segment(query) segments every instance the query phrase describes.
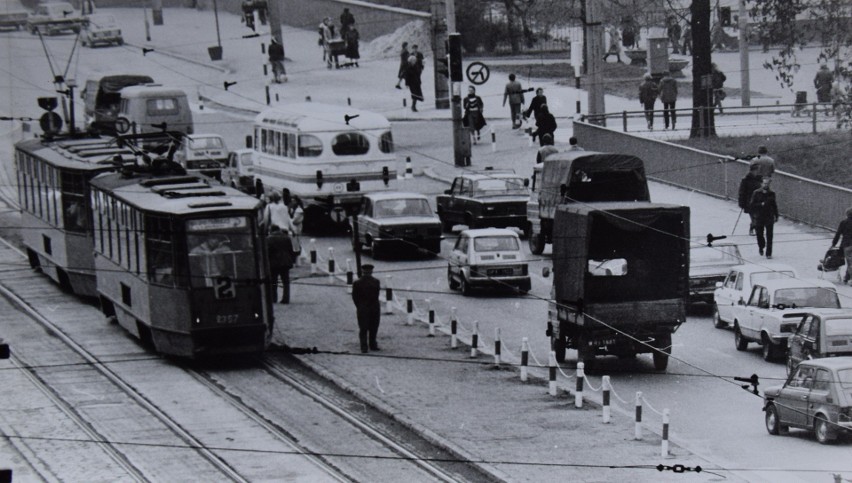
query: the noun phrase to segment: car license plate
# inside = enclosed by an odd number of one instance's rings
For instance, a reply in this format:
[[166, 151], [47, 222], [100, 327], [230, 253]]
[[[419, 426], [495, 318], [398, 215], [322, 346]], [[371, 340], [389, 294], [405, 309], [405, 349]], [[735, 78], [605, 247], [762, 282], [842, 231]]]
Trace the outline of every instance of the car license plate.
[[513, 268], [495, 268], [493, 269], [487, 269], [486, 274], [489, 276], [509, 276], [513, 275]]

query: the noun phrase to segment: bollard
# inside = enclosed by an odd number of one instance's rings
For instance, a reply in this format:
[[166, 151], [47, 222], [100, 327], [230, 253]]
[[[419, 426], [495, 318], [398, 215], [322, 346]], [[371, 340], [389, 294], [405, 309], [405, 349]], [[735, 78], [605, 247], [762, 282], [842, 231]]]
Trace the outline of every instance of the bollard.
[[334, 282], [335, 265], [334, 254], [334, 248], [329, 246], [328, 252], [329, 250], [328, 270], [329, 278], [329, 282], [332, 283]]
[[490, 134], [491, 140], [491, 148], [492, 153], [496, 152], [496, 134], [492, 125], [489, 125]]
[[310, 241], [311, 248], [309, 254], [310, 256], [311, 274], [317, 274], [317, 253], [315, 245], [317, 240], [312, 238]]
[[347, 105], [350, 106], [352, 105], [351, 100], [351, 98], [349, 97], [347, 97]]
[[388, 275], [387, 278], [385, 293], [386, 301], [386, 305], [385, 314], [393, 314], [393, 290], [391, 286], [392, 275]]
[[479, 331], [478, 321], [474, 321], [474, 326], [472, 335], [471, 348], [470, 358], [476, 358], [478, 354], [478, 329]]
[[407, 314], [406, 325], [412, 325], [414, 320], [414, 304], [410, 294], [411, 287], [409, 286], [405, 288], [409, 294], [406, 303], [406, 308]]
[[623, 132], [627, 132], [628, 128], [627, 121], [628, 120], [627, 115], [627, 111], [625, 110], [621, 112], [623, 113], [622, 114]]
[[263, 73], [264, 77], [268, 75], [268, 68], [267, 64], [263, 64]]
[[549, 354], [548, 367], [549, 365], [549, 393], [552, 397], [557, 395], [556, 377], [556, 371], [557, 369], [555, 353], [556, 352], [552, 351]]
[[635, 407], [635, 429], [634, 440], [642, 440], [642, 429], [641, 425], [642, 419], [642, 394], [641, 390], [636, 392]]
[[453, 349], [457, 348], [458, 343], [457, 334], [457, 327], [458, 323], [456, 313], [456, 307], [451, 307], [451, 348]]
[[584, 375], [584, 363], [580, 361], [577, 365], [576, 380], [575, 407], [578, 408], [582, 408], [583, 406]]
[[497, 366], [501, 364], [501, 332], [499, 326], [495, 331], [495, 337], [494, 358], [494, 362]]
[[528, 378], [528, 367], [529, 349], [528, 338], [524, 337], [522, 340], [521, 361], [520, 377], [522, 382], [527, 382]]
[[435, 312], [432, 306], [432, 299], [425, 299], [428, 306], [428, 318], [429, 330], [428, 337], [435, 337]]
[[305, 101], [306, 102], [310, 102], [312, 101], [311, 96], [306, 96]]
[[279, 102], [279, 93], [276, 92], [275, 97], [276, 102]]
[[603, 419], [603, 423], [607, 424], [611, 422], [611, 418], [610, 397], [611, 385], [610, 377], [606, 374], [602, 379], [602, 385]]
[[402, 102], [403, 107], [406, 107], [407, 105], [407, 100], [408, 99], [404, 98], [403, 97]]
[[815, 135], [817, 132], [817, 111], [818, 107], [817, 103], [813, 103], [812, 118], [812, 131]]
[[346, 273], [347, 293], [352, 293], [352, 287], [354, 280], [354, 275], [351, 266], [352, 260], [349, 258], [347, 258], [346, 263], [347, 269]]
[[406, 156], [405, 175], [405, 179], [412, 179], [413, 177], [413, 170], [410, 156]]
[[667, 408], [663, 410], [663, 414], [662, 418], [663, 422], [662, 438], [661, 457], [665, 458], [669, 456], [669, 416], [670, 412]]

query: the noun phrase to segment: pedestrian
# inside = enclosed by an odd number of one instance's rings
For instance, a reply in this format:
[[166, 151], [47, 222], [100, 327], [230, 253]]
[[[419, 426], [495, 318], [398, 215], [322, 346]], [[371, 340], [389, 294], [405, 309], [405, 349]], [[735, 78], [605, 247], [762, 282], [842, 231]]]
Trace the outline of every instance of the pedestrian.
[[346, 38], [346, 32], [355, 24], [355, 20], [354, 15], [350, 12], [349, 8], [344, 8], [344, 9], [340, 16], [340, 34], [342, 38]]
[[405, 73], [405, 82], [409, 89], [412, 102], [411, 109], [414, 112], [418, 112], [416, 107], [417, 101], [423, 101], [424, 99], [421, 84], [421, 70], [418, 65], [419, 63], [414, 48], [417, 46], [412, 46], [412, 52], [408, 59], [408, 66]]
[[674, 54], [679, 54], [680, 50], [681, 28], [675, 16], [670, 16], [667, 21], [667, 34], [668, 38], [671, 43], [673, 51], [671, 52]]
[[621, 29], [622, 44], [625, 48], [632, 49], [636, 44], [638, 40], [637, 35], [637, 29], [634, 20], [630, 17], [626, 17], [622, 22], [622, 31]]
[[263, 226], [267, 233], [271, 232], [272, 226], [277, 226], [283, 231], [285, 230], [289, 232], [293, 231], [292, 221], [289, 215], [289, 209], [282, 201], [282, 195], [274, 191], [271, 195], [271, 201], [265, 208], [263, 218]]
[[659, 88], [660, 92], [660, 99], [663, 105], [663, 110], [665, 129], [668, 129], [671, 121], [671, 128], [675, 131], [676, 119], [676, 103], [678, 95], [678, 82], [672, 77], [670, 72], [666, 71], [661, 79]]
[[416, 66], [418, 70], [418, 75], [422, 74], [425, 67], [424, 62], [424, 57], [423, 53], [419, 50], [419, 46], [416, 44], [411, 45], [411, 51], [410, 55], [415, 56], [416, 60]]
[[396, 89], [401, 89], [401, 83], [404, 79], [408, 64], [409, 51], [408, 48], [408, 42], [403, 42], [400, 54], [400, 62], [398, 72], [398, 79], [396, 85]]
[[288, 206], [288, 212], [290, 216], [293, 229], [292, 234], [293, 251], [297, 258], [300, 255], [302, 250], [300, 237], [303, 231], [304, 223], [304, 208], [303, 203], [300, 197], [296, 195], [293, 195]]
[[605, 63], [610, 55], [615, 55], [618, 63], [622, 63], [620, 58], [621, 50], [621, 35], [616, 25], [612, 25], [608, 31], [609, 37], [609, 46], [607, 52], [603, 58]]
[[290, 300], [290, 280], [289, 273], [294, 264], [294, 250], [291, 238], [288, 232], [283, 230], [278, 225], [272, 225], [267, 240], [267, 248], [269, 259], [269, 267], [271, 279], [271, 288], [273, 292], [273, 300], [277, 299], [277, 285], [280, 279], [282, 290], [282, 295], [279, 301], [282, 304], [289, 304]]
[[852, 278], [852, 206], [846, 210], [846, 218], [840, 222], [840, 223], [833, 239], [831, 247], [834, 248], [840, 240], [840, 247], [843, 251], [846, 265], [846, 272], [843, 281], [848, 284]]
[[335, 67], [339, 67], [338, 54], [332, 52], [331, 42], [336, 39], [335, 28], [330, 17], [326, 17], [320, 25], [322, 36], [324, 55], [323, 57], [327, 64], [327, 68], [331, 69], [333, 64]]
[[543, 136], [549, 133], [551, 140], [555, 139], [555, 131], [557, 127], [557, 124], [554, 116], [550, 113], [547, 105], [543, 104], [540, 108], [539, 114], [536, 119], [536, 131], [532, 134], [533, 140], [537, 137], [539, 138], [540, 146], [545, 146]]
[[643, 107], [648, 129], [653, 131], [654, 111], [655, 103], [658, 96], [658, 87], [650, 74], [645, 74], [643, 82], [639, 85], [639, 100]]
[[377, 343], [377, 332], [380, 323], [381, 307], [379, 300], [380, 288], [380, 282], [372, 275], [374, 266], [370, 264], [365, 264], [361, 267], [362, 275], [352, 284], [352, 298], [356, 308], [357, 318], [359, 329], [359, 340], [362, 353], [366, 353], [370, 350], [379, 351], [380, 349]]
[[779, 218], [776, 198], [776, 194], [770, 189], [771, 177], [763, 177], [760, 188], [755, 191], [752, 195], [749, 204], [749, 212], [753, 217], [755, 225], [755, 229], [758, 245], [760, 255], [764, 255], [764, 249], [767, 259], [772, 259], [772, 251], [774, 224]]
[[687, 22], [683, 30], [682, 37], [682, 47], [681, 51], [683, 55], [691, 55], [693, 50], [692, 47], [692, 34], [691, 23]]
[[572, 136], [569, 139], [569, 151], [585, 151], [582, 147], [578, 145], [578, 140], [576, 137]]
[[814, 81], [814, 85], [816, 90], [817, 100], [820, 103], [831, 103], [831, 94], [832, 84], [834, 81], [834, 76], [826, 64], [822, 64], [815, 76]]
[[482, 99], [477, 94], [474, 86], [468, 86], [468, 96], [463, 101], [464, 114], [462, 119], [463, 125], [471, 129], [471, 134], [475, 141], [480, 140], [480, 130], [487, 124], [484, 118], [484, 104]]
[[343, 37], [346, 45], [346, 56], [349, 60], [350, 66], [352, 62], [357, 67], [359, 67], [358, 62], [360, 58], [359, 47], [360, 34], [354, 22], [349, 25]]
[[546, 160], [549, 155], [555, 153], [559, 151], [554, 145], [553, 136], [547, 133], [541, 136], [541, 146], [537, 152], [536, 163], [538, 164], [542, 163]]
[[726, 98], [726, 94], [723, 88], [726, 78], [725, 74], [721, 72], [716, 64], [712, 62], [711, 67], [711, 86], [713, 90], [713, 100], [714, 98], [713, 108], [718, 107], [719, 110], [719, 114], [723, 114], [722, 103], [721, 101]]
[[504, 107], [508, 99], [510, 107], [510, 114], [512, 121], [513, 129], [517, 129], [521, 127], [522, 123], [521, 115], [522, 107], [524, 103], [524, 98], [523, 89], [520, 83], [516, 79], [515, 73], [511, 73], [509, 76], [509, 81], [506, 85], [504, 90], [503, 105]]
[[283, 46], [278, 39], [273, 36], [267, 50], [268, 52], [268, 58], [272, 68], [274, 82], [279, 83], [287, 81], [284, 63], [285, 55]]
[[754, 215], [750, 211], [749, 204], [753, 193], [761, 186], [762, 180], [762, 176], [758, 174], [758, 165], [750, 165], [749, 172], [743, 178], [740, 183], [738, 195], [738, 204], [742, 211], [748, 214], [750, 219], [749, 231], [749, 235], [754, 235], [755, 227]]
[[762, 177], [770, 177], [774, 174], [775, 168], [775, 162], [773, 158], [768, 155], [768, 148], [762, 145], [758, 147], [758, 155], [754, 157], [750, 160], [750, 167], [755, 166], [757, 167], [757, 174]]
[[540, 87], [536, 89], [536, 95], [532, 99], [529, 106], [523, 113], [523, 118], [526, 119], [530, 117], [530, 113], [534, 115], [537, 120], [542, 105], [547, 105], [547, 99], [543, 92], [543, 88]]
[[836, 128], [839, 129], [842, 127], [843, 114], [845, 110], [846, 102], [846, 94], [839, 80], [835, 80], [832, 84], [831, 95], [832, 105], [832, 109], [834, 113], [836, 122]]
[[241, 7], [243, 14], [243, 19], [246, 24], [250, 29], [255, 30], [254, 17], [254, 7], [253, 0], [244, 0], [241, 5]]

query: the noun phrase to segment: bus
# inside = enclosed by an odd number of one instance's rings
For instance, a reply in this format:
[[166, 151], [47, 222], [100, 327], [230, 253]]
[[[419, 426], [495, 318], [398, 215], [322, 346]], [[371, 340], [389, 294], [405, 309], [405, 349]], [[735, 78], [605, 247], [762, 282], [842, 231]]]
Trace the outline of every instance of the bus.
[[390, 122], [383, 115], [354, 108], [308, 102], [273, 107], [262, 111], [255, 119], [253, 137], [255, 190], [257, 194], [286, 191], [300, 197], [305, 204], [305, 230], [316, 230], [346, 223], [346, 217], [357, 210], [364, 193], [393, 190], [397, 176], [397, 167]]

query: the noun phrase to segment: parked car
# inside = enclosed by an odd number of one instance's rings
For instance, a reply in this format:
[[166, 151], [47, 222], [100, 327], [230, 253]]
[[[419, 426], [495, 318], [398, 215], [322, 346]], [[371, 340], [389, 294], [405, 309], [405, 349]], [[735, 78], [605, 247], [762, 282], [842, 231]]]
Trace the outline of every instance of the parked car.
[[788, 375], [801, 361], [829, 357], [852, 356], [852, 309], [819, 309], [806, 312], [801, 316], [801, 321], [793, 334], [789, 337], [788, 344], [787, 365]]
[[486, 287], [495, 288], [507, 288], [512, 287], [524, 293], [531, 289], [531, 279], [528, 272], [528, 263], [525, 255], [521, 248], [520, 238], [515, 231], [501, 228], [486, 228], [484, 229], [470, 229], [462, 231], [453, 248], [449, 257], [448, 282], [450, 290], [459, 290], [465, 295], [469, 295], [473, 289]]
[[221, 180], [221, 170], [227, 165], [229, 152], [223, 137], [217, 134], [194, 134], [185, 136], [174, 156], [174, 160], [183, 166], [187, 171], [198, 172]]
[[357, 234], [353, 228], [353, 249], [364, 245], [370, 250], [374, 259], [386, 254], [391, 250], [420, 252], [425, 251], [431, 254], [439, 254], [442, 236], [440, 220], [431, 208], [427, 197], [421, 194], [394, 192], [365, 193], [362, 200], [357, 218]]
[[761, 265], [751, 264], [738, 265], [731, 268], [723, 282], [717, 282], [714, 294], [714, 307], [713, 320], [715, 328], [723, 328], [733, 323], [733, 309], [739, 302], [743, 302], [751, 293], [753, 285], [765, 281], [788, 278], [793, 279], [798, 277], [796, 270], [791, 266], [780, 263], [762, 263]]
[[530, 194], [528, 187], [530, 181], [512, 172], [490, 171], [464, 174], [455, 178], [450, 189], [437, 197], [437, 211], [445, 231], [450, 232], [455, 224], [464, 224], [470, 229], [490, 227], [501, 228], [514, 227], [526, 233], [528, 226], [526, 215], [526, 205]]
[[27, 25], [29, 11], [17, 0], [2, 0], [0, 3], [0, 28], [13, 28], [19, 30]]
[[80, 37], [82, 45], [93, 47], [98, 44], [114, 45], [123, 45], [124, 42], [121, 29], [119, 28], [113, 15], [98, 13], [88, 15]]
[[255, 193], [255, 187], [253, 174], [254, 170], [253, 163], [253, 150], [246, 148], [229, 152], [227, 164], [222, 170], [221, 175], [223, 184], [240, 190], [251, 195]]
[[77, 33], [81, 31], [86, 20], [69, 2], [53, 2], [49, 3], [42, 3], [37, 6], [35, 12], [27, 18], [27, 30], [34, 34], [41, 33], [49, 36], [59, 32], [70, 31]]
[[689, 279], [689, 303], [703, 302], [708, 304], [713, 303], [716, 284], [724, 281], [731, 268], [743, 262], [739, 249], [735, 243], [715, 243], [711, 246], [704, 245], [691, 247], [690, 252]]
[[812, 430], [820, 444], [828, 444], [835, 440], [839, 433], [852, 431], [852, 357], [832, 357], [801, 362], [789, 376], [784, 385], [769, 387], [764, 392], [765, 429], [772, 435], [786, 434], [790, 427]]
[[775, 360], [786, 353], [789, 335], [794, 331], [805, 308], [840, 308], [839, 298], [833, 283], [821, 280], [777, 279], [754, 285], [748, 301], [733, 308], [735, 349], [745, 351], [751, 341], [761, 344], [763, 357], [767, 361]]

